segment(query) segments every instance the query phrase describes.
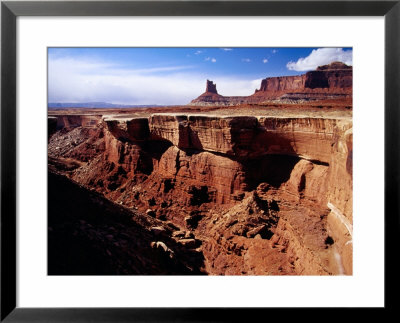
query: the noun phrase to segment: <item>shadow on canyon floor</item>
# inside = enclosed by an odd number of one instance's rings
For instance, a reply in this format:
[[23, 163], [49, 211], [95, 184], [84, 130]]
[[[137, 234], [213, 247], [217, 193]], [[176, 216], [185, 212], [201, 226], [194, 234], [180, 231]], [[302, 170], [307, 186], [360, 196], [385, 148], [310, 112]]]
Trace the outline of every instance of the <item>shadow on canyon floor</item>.
[[178, 229], [171, 224], [164, 226], [164, 230], [154, 230], [159, 224], [156, 219], [132, 211], [109, 201], [97, 193], [90, 191], [62, 176], [49, 172], [48, 183], [49, 196], [48, 205], [48, 275], [142, 275], [146, 274], [155, 275], [198, 275], [205, 274], [203, 270], [204, 260], [202, 253], [195, 249], [190, 249], [179, 244], [170, 236], [171, 232]]

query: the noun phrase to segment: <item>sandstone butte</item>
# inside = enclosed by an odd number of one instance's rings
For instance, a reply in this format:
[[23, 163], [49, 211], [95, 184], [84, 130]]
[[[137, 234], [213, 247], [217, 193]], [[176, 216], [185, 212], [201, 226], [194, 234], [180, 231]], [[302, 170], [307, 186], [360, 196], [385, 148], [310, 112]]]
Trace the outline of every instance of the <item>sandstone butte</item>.
[[[99, 266], [114, 274], [198, 274], [221, 275], [352, 275], [352, 165], [351, 68], [341, 63], [333, 63], [300, 76], [268, 78], [262, 81], [260, 89], [248, 97], [222, 97], [217, 92], [216, 85], [207, 80], [207, 91], [188, 106], [123, 110], [60, 110], [49, 113], [49, 138], [48, 149], [51, 198], [49, 210], [51, 238], [59, 230], [73, 238], [54, 239], [48, 243], [71, 244], [66, 256], [58, 255], [61, 264], [50, 265], [53, 273], [70, 273], [65, 262], [74, 260], [79, 274], [79, 261], [99, 263], [90, 273], [103, 273]], [[66, 203], [74, 215], [57, 218], [58, 204]], [[65, 191], [77, 192], [73, 202], [59, 200]], [[95, 215], [88, 216], [89, 210], [97, 210]], [[78, 256], [83, 249], [86, 256]], [[51, 186], [53, 179], [59, 184]]]
[[310, 71], [302, 75], [294, 76], [270, 77], [262, 80], [260, 89], [256, 89], [254, 94], [249, 96], [223, 96], [217, 93], [216, 85], [211, 81], [207, 80], [206, 91], [196, 99], [192, 100], [191, 105], [204, 106], [217, 104], [228, 106], [242, 104], [255, 104], [270, 103], [272, 99], [282, 103], [299, 103], [312, 100], [341, 99], [352, 98], [352, 67], [340, 62], [334, 62], [330, 64], [318, 67], [315, 71]]

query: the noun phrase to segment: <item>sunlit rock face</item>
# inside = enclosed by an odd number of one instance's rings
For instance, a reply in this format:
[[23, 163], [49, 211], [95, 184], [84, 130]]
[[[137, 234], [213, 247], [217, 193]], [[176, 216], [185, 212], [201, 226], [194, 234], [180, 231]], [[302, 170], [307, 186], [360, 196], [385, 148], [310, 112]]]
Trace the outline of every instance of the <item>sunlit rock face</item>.
[[256, 89], [254, 94], [249, 96], [237, 97], [221, 96], [216, 90], [216, 84], [207, 80], [206, 87], [206, 92], [190, 102], [190, 105], [208, 106], [213, 105], [229, 106], [243, 104], [256, 104], [270, 101], [291, 102], [304, 102], [331, 99], [342, 99], [351, 97], [352, 89], [352, 67], [340, 62], [332, 62], [331, 64], [320, 66], [314, 71], [310, 71], [302, 75], [290, 76], [269, 77], [262, 80], [259, 89]]
[[[352, 274], [352, 121], [344, 118], [282, 117], [248, 115], [234, 116], [186, 113], [156, 113], [146, 117], [62, 117], [56, 126], [63, 129], [53, 132], [49, 139], [49, 159], [58, 161], [50, 166], [86, 187], [97, 192], [114, 202], [159, 220], [158, 227], [171, 223], [178, 228], [173, 237], [185, 248], [197, 248], [204, 258], [204, 270], [209, 274], [250, 274], [275, 275], [298, 274], [311, 275]], [[287, 88], [305, 84], [307, 79], [297, 78], [283, 86]], [[209, 93], [217, 94], [215, 85], [210, 83], [207, 87]], [[332, 68], [321, 67], [320, 72], [331, 74]], [[84, 159], [80, 158], [85, 150], [89, 151]], [[338, 84], [332, 76], [329, 84]], [[75, 159], [75, 164], [65, 164]], [[67, 147], [60, 152], [60, 146]]]

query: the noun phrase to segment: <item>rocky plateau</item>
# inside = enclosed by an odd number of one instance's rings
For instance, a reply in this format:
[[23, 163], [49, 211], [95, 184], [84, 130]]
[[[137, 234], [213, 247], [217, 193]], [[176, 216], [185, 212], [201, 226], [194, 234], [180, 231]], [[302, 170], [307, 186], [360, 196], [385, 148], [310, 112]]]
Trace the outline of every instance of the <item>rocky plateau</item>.
[[[68, 268], [79, 274], [79, 269], [67, 264], [94, 258], [98, 261], [104, 256], [108, 263], [102, 270], [107, 273], [142, 274], [275, 275], [322, 275], [352, 274], [352, 117], [328, 117], [255, 115], [248, 111], [248, 115], [223, 116], [216, 113], [154, 113], [147, 116], [58, 114], [49, 117], [49, 182], [51, 221], [51, 245], [62, 245], [69, 240], [69, 256], [75, 250], [71, 259], [63, 257], [64, 264], [54, 264], [51, 272], [64, 273]], [[60, 215], [61, 205], [69, 205], [71, 216]], [[83, 253], [94, 254], [92, 258], [74, 255]], [[68, 198], [64, 191], [75, 192], [73, 197]], [[96, 206], [87, 206], [81, 199], [87, 200]], [[96, 268], [89, 267], [88, 272], [96, 274]], [[63, 235], [54, 235], [58, 228]]]
[[353, 229], [352, 194], [352, 68], [340, 63], [332, 63], [300, 76], [263, 79], [259, 91], [248, 97], [224, 97], [219, 95], [213, 82], [207, 81], [206, 92], [186, 106], [124, 109], [53, 109], [48, 116], [49, 221], [49, 274], [254, 275], [351, 275], [353, 271], [352, 233]]

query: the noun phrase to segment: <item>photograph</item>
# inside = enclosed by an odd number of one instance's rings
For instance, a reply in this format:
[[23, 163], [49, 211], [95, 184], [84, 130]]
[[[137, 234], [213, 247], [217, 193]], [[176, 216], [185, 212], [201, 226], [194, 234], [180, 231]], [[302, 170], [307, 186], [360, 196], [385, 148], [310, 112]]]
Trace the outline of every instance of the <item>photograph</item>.
[[373, 310], [380, 319], [397, 308], [391, 292], [399, 278], [393, 272], [399, 225], [399, 110], [400, 0], [374, 1], [337, 0], [295, 1], [234, 1], [230, 0], [194, 1], [35, 1], [3, 0], [1, 7], [1, 234], [0, 322], [40, 321], [53, 322], [179, 322], [241, 322], [283, 311], [296, 320], [299, 310], [315, 309], [339, 316], [342, 310]]
[[47, 47], [47, 152], [48, 156], [47, 275], [126, 275], [302, 276], [353, 275], [353, 47]]

